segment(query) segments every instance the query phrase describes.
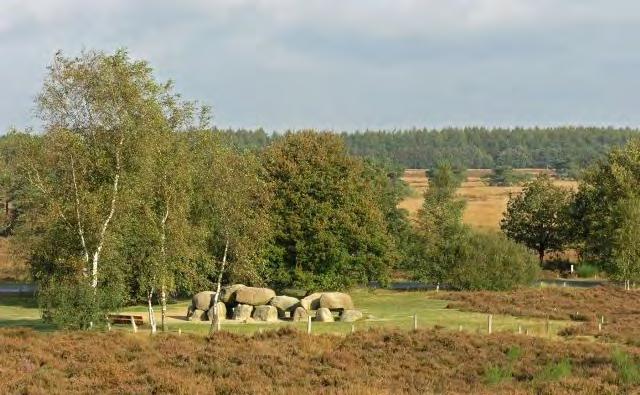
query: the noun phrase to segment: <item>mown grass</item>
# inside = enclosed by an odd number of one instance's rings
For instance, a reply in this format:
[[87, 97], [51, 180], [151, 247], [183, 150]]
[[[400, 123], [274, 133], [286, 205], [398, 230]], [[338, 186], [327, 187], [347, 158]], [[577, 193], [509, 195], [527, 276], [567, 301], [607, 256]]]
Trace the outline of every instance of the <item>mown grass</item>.
[[[317, 334], [328, 333], [346, 335], [354, 329], [358, 331], [371, 328], [413, 330], [413, 316], [418, 315], [418, 328], [441, 328], [453, 331], [461, 330], [466, 332], [479, 333], [487, 333], [487, 314], [445, 308], [449, 301], [439, 300], [437, 292], [403, 292], [399, 291], [358, 289], [351, 292], [356, 308], [361, 310], [367, 319], [352, 324], [343, 322], [325, 323], [312, 322], [312, 332]], [[40, 319], [40, 314], [34, 299], [26, 297], [9, 296], [0, 298], [0, 327], [28, 326], [37, 329], [50, 330], [51, 326], [43, 324]], [[517, 332], [519, 327], [533, 335], [546, 335], [545, 320], [537, 318], [517, 317], [495, 314], [493, 318], [493, 331]], [[207, 334], [209, 330], [209, 322], [187, 322], [185, 316], [189, 302], [183, 300], [169, 305], [167, 314], [169, 331], [175, 332], [179, 330], [186, 333]], [[302, 331], [306, 330], [306, 323], [281, 322], [275, 323], [240, 323], [228, 320], [222, 323], [222, 329], [233, 333], [248, 334], [283, 327], [291, 327]], [[126, 307], [123, 312], [143, 315], [145, 323], [148, 321], [146, 305]], [[550, 336], [555, 336], [556, 332], [570, 324], [568, 321], [550, 321]], [[156, 317], [159, 323], [160, 315], [160, 307], [155, 306]], [[129, 326], [124, 325], [113, 328], [130, 331]], [[140, 331], [149, 330], [145, 325]]]

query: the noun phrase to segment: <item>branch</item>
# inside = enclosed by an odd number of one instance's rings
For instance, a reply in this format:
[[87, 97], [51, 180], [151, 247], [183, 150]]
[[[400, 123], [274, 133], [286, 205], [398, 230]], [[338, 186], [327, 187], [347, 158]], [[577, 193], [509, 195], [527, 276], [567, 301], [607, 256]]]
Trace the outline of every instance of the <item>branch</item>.
[[75, 202], [75, 207], [77, 224], [78, 232], [80, 238], [84, 253], [85, 260], [87, 267], [89, 264], [89, 254], [86, 243], [84, 235], [84, 231], [81, 220], [80, 209], [80, 202], [76, 177], [74, 159], [72, 154], [71, 157], [71, 164], [73, 184], [74, 188]]
[[98, 244], [93, 256], [92, 287], [97, 289], [97, 270], [99, 257], [104, 244], [104, 238], [109, 224], [114, 214], [117, 200], [118, 189], [121, 167], [120, 150], [123, 144], [124, 139], [124, 135], [122, 135], [115, 153], [116, 161], [116, 172], [113, 184], [113, 191], [111, 203], [111, 208], [109, 213], [103, 224], [100, 232]]

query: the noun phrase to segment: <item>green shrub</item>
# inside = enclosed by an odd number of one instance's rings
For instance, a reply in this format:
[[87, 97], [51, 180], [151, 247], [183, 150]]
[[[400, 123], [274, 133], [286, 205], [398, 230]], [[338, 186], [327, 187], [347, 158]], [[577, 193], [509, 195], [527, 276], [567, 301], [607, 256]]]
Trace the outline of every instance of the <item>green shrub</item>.
[[629, 354], [621, 350], [617, 349], [612, 353], [612, 361], [619, 375], [619, 378], [622, 384], [631, 385], [636, 385], [640, 384], [640, 367]]
[[38, 299], [43, 319], [47, 322], [52, 323], [63, 329], [89, 329], [91, 325], [100, 326], [106, 324], [108, 313], [118, 310], [122, 305], [125, 296], [123, 291], [107, 287], [100, 287], [95, 289], [89, 285], [87, 281], [79, 280], [52, 280], [49, 283], [42, 285], [38, 295]]
[[596, 266], [591, 264], [583, 263], [576, 268], [576, 272], [579, 277], [582, 278], [592, 278], [599, 273], [599, 268]]
[[453, 267], [451, 269], [448, 282], [455, 288], [467, 290], [510, 290], [522, 285], [527, 285], [536, 279], [540, 269], [537, 260], [526, 248], [508, 239], [500, 234], [489, 234], [467, 231], [466, 236], [462, 238], [452, 246], [450, 251], [445, 251], [446, 254], [452, 254]]
[[487, 369], [484, 373], [484, 380], [487, 384], [491, 384], [493, 385], [498, 384], [504, 381], [511, 380], [513, 376], [513, 366], [520, 357], [523, 351], [517, 346], [512, 346], [505, 353], [508, 361], [506, 366], [492, 366]]
[[536, 375], [535, 379], [544, 382], [552, 381], [556, 381], [566, 377], [570, 376], [572, 372], [572, 365], [570, 360], [566, 358], [558, 362], [551, 362], [545, 365], [541, 371]]
[[512, 379], [512, 373], [510, 368], [506, 368], [495, 366], [491, 366], [485, 371], [484, 376], [484, 380], [487, 384], [494, 385]]

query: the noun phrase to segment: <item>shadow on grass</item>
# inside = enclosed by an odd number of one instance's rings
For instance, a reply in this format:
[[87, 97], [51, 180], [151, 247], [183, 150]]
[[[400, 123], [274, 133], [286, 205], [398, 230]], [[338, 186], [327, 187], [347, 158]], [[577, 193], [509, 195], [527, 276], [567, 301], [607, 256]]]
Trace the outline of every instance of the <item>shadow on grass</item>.
[[15, 328], [17, 327], [28, 328], [39, 331], [46, 332], [50, 332], [56, 329], [55, 325], [49, 323], [45, 323], [42, 319], [37, 318], [33, 319], [14, 319], [12, 320], [0, 319], [0, 328]]
[[38, 308], [38, 303], [36, 298], [32, 296], [19, 295], [15, 295], [9, 294], [11, 295], [0, 295], [0, 306], [12, 307], [33, 308]]

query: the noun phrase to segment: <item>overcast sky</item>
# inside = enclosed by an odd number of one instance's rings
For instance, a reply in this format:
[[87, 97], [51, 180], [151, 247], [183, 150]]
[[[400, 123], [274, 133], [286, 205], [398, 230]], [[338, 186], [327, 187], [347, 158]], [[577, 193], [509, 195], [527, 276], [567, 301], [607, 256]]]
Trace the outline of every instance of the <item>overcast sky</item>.
[[73, 56], [84, 48], [110, 51], [126, 46], [133, 57], [149, 60], [159, 80], [174, 79], [179, 93], [214, 107], [214, 124], [223, 127], [263, 127], [268, 130], [311, 128], [346, 130], [373, 128], [439, 127], [447, 125], [515, 126], [571, 124], [640, 126], [640, 0], [305, 0], [97, 1], [63, 0], [0, 0], [0, 128], [38, 126], [33, 116], [33, 99], [39, 89], [48, 64], [57, 50]]

